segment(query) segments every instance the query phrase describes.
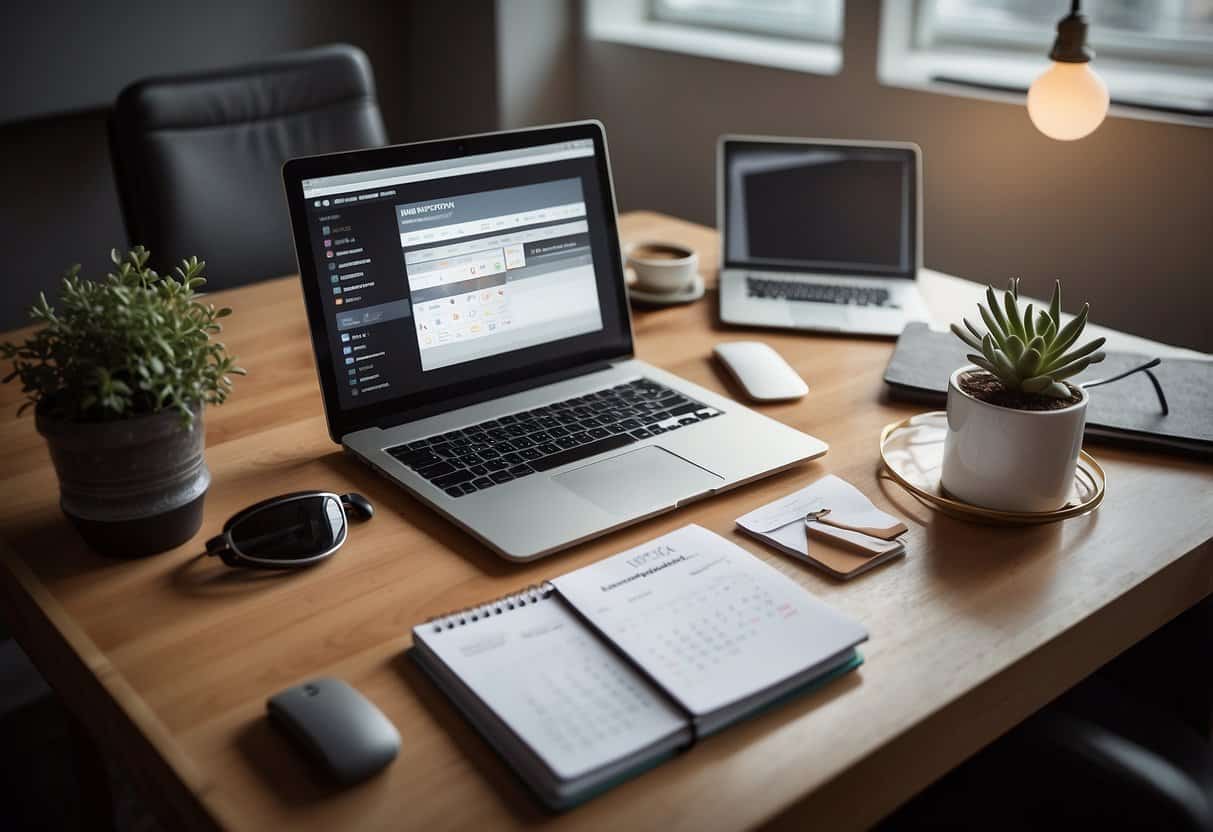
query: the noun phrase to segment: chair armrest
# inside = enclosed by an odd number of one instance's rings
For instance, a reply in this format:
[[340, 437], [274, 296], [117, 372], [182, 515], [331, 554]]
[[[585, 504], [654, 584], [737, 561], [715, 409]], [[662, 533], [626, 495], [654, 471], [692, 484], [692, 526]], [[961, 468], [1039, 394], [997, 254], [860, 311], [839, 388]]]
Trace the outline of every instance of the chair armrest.
[[1055, 711], [1045, 711], [1020, 726], [1020, 739], [1036, 748], [1062, 757], [1069, 763], [1116, 788], [1110, 799], [1124, 790], [1135, 804], [1139, 801], [1149, 806], [1153, 813], [1162, 813], [1174, 823], [1165, 828], [1210, 832], [1213, 828], [1213, 806], [1199, 785], [1181, 769], [1164, 758], [1128, 739], [1099, 725], [1069, 714]]

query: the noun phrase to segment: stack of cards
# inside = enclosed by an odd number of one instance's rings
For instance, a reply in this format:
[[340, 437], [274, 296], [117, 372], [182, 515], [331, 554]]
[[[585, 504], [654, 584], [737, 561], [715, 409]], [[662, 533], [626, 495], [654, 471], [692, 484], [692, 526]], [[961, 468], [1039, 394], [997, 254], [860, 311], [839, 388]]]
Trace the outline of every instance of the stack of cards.
[[[789, 555], [808, 562], [841, 579], [849, 579], [887, 561], [904, 555], [906, 546], [898, 539], [908, 528], [896, 518], [878, 509], [856, 487], [830, 474], [807, 487], [738, 518], [736, 522], [739, 528]], [[817, 538], [827, 545], [810, 547], [809, 537]]]

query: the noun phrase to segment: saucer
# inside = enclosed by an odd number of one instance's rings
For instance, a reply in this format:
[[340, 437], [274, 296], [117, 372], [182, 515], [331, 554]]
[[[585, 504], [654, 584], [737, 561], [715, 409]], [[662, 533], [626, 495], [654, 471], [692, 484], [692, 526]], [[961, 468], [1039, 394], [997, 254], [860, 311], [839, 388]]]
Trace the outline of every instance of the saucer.
[[[630, 300], [638, 305], [660, 307], [684, 304], [693, 302], [703, 297], [705, 293], [705, 283], [702, 275], [696, 273], [688, 287], [680, 291], [674, 292], [655, 292], [638, 289], [630, 280], [627, 287]], [[634, 272], [630, 268], [624, 273], [629, 277], [634, 278]]]
[[1105, 494], [1105, 474], [1092, 455], [1081, 451], [1071, 492], [1066, 503], [1055, 511], [1039, 512], [1008, 512], [977, 506], [960, 500], [943, 489], [940, 483], [945, 435], [947, 431], [946, 411], [936, 411], [920, 414], [886, 426], [881, 433], [880, 454], [886, 476], [898, 484], [919, 500], [947, 514], [961, 518], [1000, 525], [1028, 525], [1052, 522], [1086, 514], [1099, 506]]

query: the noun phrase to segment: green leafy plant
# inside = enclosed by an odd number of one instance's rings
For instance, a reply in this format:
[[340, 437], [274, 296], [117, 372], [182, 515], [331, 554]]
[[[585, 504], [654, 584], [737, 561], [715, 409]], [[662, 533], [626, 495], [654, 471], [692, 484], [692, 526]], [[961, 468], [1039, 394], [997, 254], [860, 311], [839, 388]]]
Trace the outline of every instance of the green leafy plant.
[[995, 376], [1006, 390], [1064, 399], [1072, 397], [1072, 390], [1062, 381], [1103, 360], [1105, 356], [1100, 350], [1106, 339], [1101, 337], [1072, 350], [1086, 324], [1090, 304], [1085, 304], [1079, 314], [1065, 326], [1061, 326], [1061, 285], [1056, 281], [1049, 309], [1034, 310], [1030, 303], [1021, 314], [1018, 303], [1019, 278], [1013, 278], [999, 305], [993, 287], [987, 287], [986, 305], [978, 304], [979, 313], [988, 331], [982, 332], [967, 319], [963, 320], [964, 328], [951, 324], [951, 331], [975, 352], [966, 356], [970, 361]]
[[80, 278], [78, 263], [63, 274], [59, 311], [51, 306], [42, 292], [29, 317], [43, 326], [22, 343], [0, 343], [0, 357], [13, 361], [13, 371], [2, 380], [5, 384], [19, 377], [28, 399], [21, 410], [37, 404], [57, 418], [91, 422], [128, 418], [171, 408], [180, 412], [183, 425], [192, 428], [194, 405], [223, 403], [232, 388], [232, 375], [245, 373], [226, 352], [224, 344], [211, 338], [222, 330], [218, 320], [232, 313], [229, 308], [218, 308], [198, 300], [194, 290], [206, 282], [202, 275], [206, 263], [194, 257], [182, 261], [172, 275], [160, 275], [146, 266], [151, 254], [140, 245], [123, 256], [110, 252], [116, 270], [97, 281]]

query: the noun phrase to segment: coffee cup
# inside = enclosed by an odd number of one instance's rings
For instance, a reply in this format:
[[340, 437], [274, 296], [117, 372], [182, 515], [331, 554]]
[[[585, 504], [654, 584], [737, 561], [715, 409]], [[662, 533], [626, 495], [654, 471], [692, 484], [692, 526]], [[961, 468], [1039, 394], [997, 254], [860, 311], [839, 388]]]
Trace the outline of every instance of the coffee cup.
[[646, 292], [669, 294], [684, 291], [690, 287], [698, 271], [698, 257], [693, 249], [674, 243], [651, 241], [629, 243], [624, 250], [627, 264], [635, 274], [634, 288]]

